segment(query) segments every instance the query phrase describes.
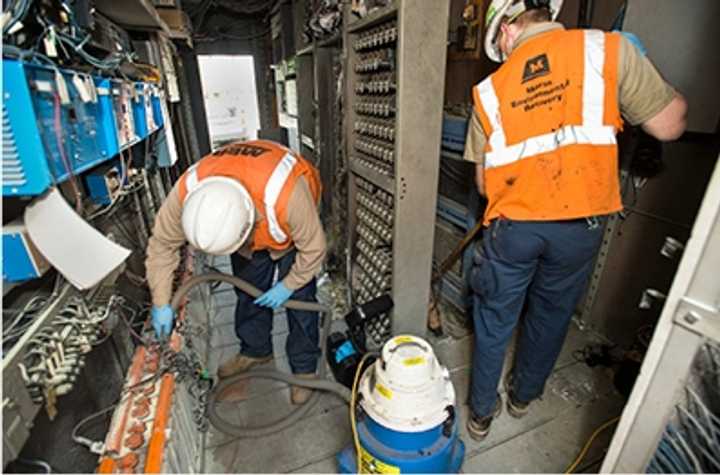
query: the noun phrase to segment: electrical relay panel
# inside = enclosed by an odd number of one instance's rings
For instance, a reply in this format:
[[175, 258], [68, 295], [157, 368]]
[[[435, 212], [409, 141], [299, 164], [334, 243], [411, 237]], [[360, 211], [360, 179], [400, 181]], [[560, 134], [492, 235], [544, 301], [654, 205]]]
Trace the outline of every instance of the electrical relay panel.
[[164, 124], [163, 101], [160, 88], [156, 85], [151, 85], [151, 98], [153, 113], [153, 119], [157, 128], [161, 128]]
[[[355, 61], [354, 70], [355, 76], [354, 97], [353, 148], [350, 152], [350, 158], [353, 163], [373, 172], [390, 184], [395, 174], [395, 128], [397, 79], [396, 46], [398, 35], [398, 27], [395, 18], [390, 18], [386, 22], [355, 35], [353, 46]], [[362, 304], [392, 290], [393, 254], [394, 199], [391, 191], [383, 189], [359, 173], [354, 180], [355, 187], [356, 250], [353, 277], [355, 296], [358, 302]], [[377, 343], [391, 333], [389, 315], [377, 320], [379, 327], [367, 329]]]
[[3, 195], [33, 195], [43, 192], [51, 183], [64, 181], [73, 173], [79, 173], [109, 158], [113, 154], [112, 146], [98, 132], [100, 126], [96, 112], [97, 104], [94, 85], [91, 77], [80, 73], [60, 70], [3, 59], [3, 140]]
[[75, 71], [3, 58], [3, 159], [2, 164], [3, 196], [33, 196], [41, 193], [54, 183], [60, 183], [74, 175], [80, 174], [104, 162], [138, 141], [133, 108], [133, 101], [138, 89], [142, 90], [139, 112], [152, 119], [143, 119], [146, 135], [159, 127], [155, 111], [163, 108], [154, 99], [153, 86], [145, 83], [136, 84], [120, 79], [96, 77]]
[[158, 129], [155, 118], [153, 99], [154, 94], [152, 85], [145, 83], [136, 83], [134, 89], [133, 106], [133, 115], [135, 126], [135, 131], [138, 138], [142, 140]]
[[134, 113], [133, 112], [133, 98], [135, 95], [135, 90], [133, 84], [122, 80], [113, 79], [111, 82], [111, 94], [118, 135], [118, 140], [121, 151], [137, 142], [140, 138], [136, 134]]
[[68, 178], [71, 173], [77, 174], [94, 166], [112, 156], [113, 151], [102, 135], [98, 134], [100, 126], [96, 112], [97, 102], [95, 90], [92, 78], [84, 74], [68, 71], [58, 71], [48, 68], [25, 65], [25, 73], [32, 97], [33, 106], [39, 131], [46, 148], [45, 153], [51, 175], [59, 182]]
[[115, 112], [112, 94], [112, 80], [108, 78], [95, 77], [94, 79], [98, 100], [96, 111], [96, 115], [100, 128], [98, 132], [108, 144], [111, 155], [117, 155], [120, 149], [118, 129], [116, 125]]
[[[352, 295], [354, 302], [362, 304], [384, 294], [391, 294], [394, 304], [392, 314], [382, 316], [367, 332], [375, 344], [381, 344], [389, 335], [405, 333], [420, 334], [424, 332], [429, 299], [441, 134], [441, 127], [444, 92], [444, 70], [434, 65], [445, 65], [448, 8], [444, 3], [419, 0], [397, 0], [361, 19], [347, 18], [348, 46], [345, 122], [347, 140], [345, 152], [350, 170], [348, 200]], [[422, 51], [423, 61], [417, 61], [417, 51]]]

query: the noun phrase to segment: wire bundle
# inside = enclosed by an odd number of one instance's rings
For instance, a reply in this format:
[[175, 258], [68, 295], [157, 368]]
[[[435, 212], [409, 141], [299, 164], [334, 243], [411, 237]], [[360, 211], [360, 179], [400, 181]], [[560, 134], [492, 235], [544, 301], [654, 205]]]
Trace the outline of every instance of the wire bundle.
[[675, 419], [667, 425], [653, 457], [647, 467], [647, 473], [720, 473], [720, 415], [717, 410], [720, 406], [720, 345], [708, 343], [703, 347], [695, 364], [697, 378], [691, 378], [692, 382], [686, 388], [685, 401], [676, 405]]
[[20, 0], [20, 1], [8, 7], [8, 8], [3, 14], [2, 16], [9, 15], [9, 19], [3, 26], [3, 35], [8, 34], [16, 23], [24, 19], [30, 6], [31, 0]]
[[102, 71], [110, 71], [118, 69], [124, 62], [133, 60], [132, 54], [127, 51], [113, 51], [103, 58], [99, 58], [90, 53], [87, 48], [92, 36], [91, 32], [87, 31], [78, 24], [73, 15], [73, 10], [65, 1], [61, 2], [63, 12], [66, 14], [67, 24], [61, 25], [56, 24], [44, 16], [40, 8], [35, 8], [35, 15], [30, 15], [39, 25], [42, 29], [41, 33], [30, 41], [31, 49], [22, 49], [14, 46], [8, 41], [14, 32], [13, 27], [23, 20], [28, 14], [33, 3], [33, 0], [21, 0], [11, 6], [2, 15], [9, 18], [3, 25], [3, 53], [17, 55], [19, 51], [23, 59], [28, 58], [34, 61], [41, 60], [57, 68], [57, 62], [40, 53], [39, 49], [44, 40], [55, 43], [68, 60], [72, 60], [74, 56], [93, 67]]
[[[9, 344], [14, 342], [21, 337], [24, 333], [34, 322], [34, 317], [38, 315], [47, 305], [49, 300], [47, 295], [36, 296], [29, 300], [16, 314], [12, 321], [8, 324], [3, 326], [2, 338], [3, 350]], [[3, 309], [3, 315], [15, 313], [15, 310]]]
[[23, 362], [17, 365], [32, 399], [37, 403], [46, 403], [51, 393], [60, 396], [72, 390], [75, 381], [85, 364], [85, 356], [94, 347], [106, 341], [108, 332], [103, 326], [112, 312], [114, 303], [112, 299], [107, 306], [93, 306], [91, 309], [82, 297], [72, 297], [64, 307], [43, 327], [34, 333], [24, 348]]

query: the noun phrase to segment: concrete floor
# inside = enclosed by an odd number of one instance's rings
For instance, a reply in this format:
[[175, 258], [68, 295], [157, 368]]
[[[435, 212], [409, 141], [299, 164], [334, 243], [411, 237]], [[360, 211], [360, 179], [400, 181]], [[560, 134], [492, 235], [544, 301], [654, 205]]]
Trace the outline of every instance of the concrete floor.
[[[591, 433], [603, 422], [620, 414], [624, 399], [615, 391], [606, 369], [588, 367], [572, 358], [573, 352], [597, 341], [592, 335], [573, 326], [542, 399], [532, 404], [530, 414], [521, 419], [514, 419], [505, 412], [495, 420], [489, 437], [479, 444], [467, 435], [465, 426], [469, 409], [466, 403], [470, 373], [470, 360], [472, 352], [472, 336], [457, 340], [448, 337], [433, 340], [436, 353], [442, 364], [448, 367], [457, 392], [462, 437], [466, 445], [466, 455], [462, 470], [467, 473], [482, 472], [562, 472], [573, 459]], [[309, 415], [282, 433], [262, 438], [237, 440], [210, 428], [206, 442], [206, 456], [205, 471], [211, 473], [282, 473], [286, 472], [327, 473], [337, 472], [334, 455], [351, 442], [348, 408], [338, 397], [324, 393], [320, 401]], [[256, 379], [238, 387], [222, 404], [229, 420], [255, 425], [263, 424], [291, 411], [288, 386], [281, 383]], [[209, 368], [213, 373], [220, 362], [236, 353], [238, 348], [233, 326], [234, 294], [228, 286], [223, 285], [214, 290], [213, 299], [215, 310], [211, 326], [212, 335]], [[284, 349], [287, 327], [284, 311], [274, 315], [273, 335], [275, 358], [269, 365], [284, 371], [290, 371]], [[578, 471], [597, 471], [613, 431], [606, 431], [595, 443]], [[328, 295], [326, 287], [320, 294], [321, 301], [337, 300], [337, 295]], [[214, 266], [229, 273], [229, 264], [216, 262]], [[339, 311], [333, 318], [342, 318]]]

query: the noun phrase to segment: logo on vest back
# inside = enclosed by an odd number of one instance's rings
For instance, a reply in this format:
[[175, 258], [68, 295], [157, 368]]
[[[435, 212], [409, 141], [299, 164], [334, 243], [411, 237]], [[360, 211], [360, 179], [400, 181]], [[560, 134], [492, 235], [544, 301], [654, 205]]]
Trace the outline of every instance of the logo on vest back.
[[523, 72], [522, 84], [530, 80], [549, 74], [550, 70], [549, 62], [546, 54], [542, 54], [529, 59], [526, 63]]
[[227, 155], [239, 155], [257, 157], [271, 151], [270, 149], [254, 145], [242, 143], [234, 143], [221, 148], [213, 153], [214, 156]]

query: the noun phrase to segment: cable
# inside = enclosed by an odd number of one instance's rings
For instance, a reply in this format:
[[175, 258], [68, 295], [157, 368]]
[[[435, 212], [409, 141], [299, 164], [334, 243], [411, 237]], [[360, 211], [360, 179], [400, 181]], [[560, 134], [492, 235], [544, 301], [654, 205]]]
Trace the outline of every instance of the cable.
[[10, 31], [13, 26], [19, 21], [22, 21], [25, 17], [31, 3], [31, 0], [20, 0], [19, 4], [21, 8], [15, 8], [15, 6], [11, 6], [3, 13], [3, 17], [11, 11], [9, 10], [15, 10], [17, 13], [11, 16], [7, 23], [3, 24], [3, 36]]
[[[290, 374], [274, 370], [253, 370], [224, 379], [210, 395], [208, 403], [208, 417], [213, 426], [222, 432], [238, 437], [262, 437], [279, 432], [289, 427], [301, 419], [311, 411], [320, 399], [320, 393], [316, 390], [307, 402], [289, 415], [281, 419], [262, 426], [252, 427], [244, 427], [227, 421], [226, 415], [219, 412], [217, 405], [217, 397], [229, 387], [242, 380], [254, 378], [275, 380], [298, 386], [335, 393], [344, 400], [349, 402], [351, 398], [351, 393], [346, 387], [338, 383], [325, 379], [326, 365], [321, 363], [319, 367], [317, 379], [302, 379]], [[263, 293], [251, 284], [237, 277], [220, 273], [212, 273], [195, 276], [180, 286], [173, 296], [170, 305], [177, 312], [181, 302], [191, 289], [200, 284], [218, 281], [229, 283], [244, 292], [254, 297], [259, 297]], [[331, 321], [329, 308], [318, 303], [293, 300], [285, 302], [285, 308], [318, 312], [324, 314], [320, 337], [320, 361], [324, 361], [326, 352], [326, 337], [329, 333]]]
[[609, 420], [596, 429], [587, 441], [580, 452], [576, 458], [565, 471], [565, 474], [569, 474], [574, 472], [574, 471], [584, 458], [586, 454], [596, 437], [606, 429], [610, 427], [614, 424], [620, 420], [620, 416], [614, 418]]
[[126, 189], [120, 190], [113, 201], [108, 205], [85, 218], [86, 221], [90, 221], [109, 213], [115, 209], [117, 209], [116, 205], [120, 202], [122, 198], [142, 189], [145, 185], [141, 182]]
[[[43, 308], [47, 304], [48, 300], [45, 296], [35, 296], [27, 302], [21, 310], [17, 312], [18, 315], [9, 326], [4, 326], [3, 333], [10, 333], [19, 322], [26, 317], [27, 317], [28, 313], [35, 313]], [[10, 311], [3, 308], [3, 313]]]
[[73, 50], [84, 60], [91, 65], [102, 70], [110, 70], [117, 69], [127, 58], [127, 60], [131, 59], [129, 54], [122, 55], [113, 52], [103, 59], [96, 58], [83, 49], [91, 37], [90, 34], [78, 42], [73, 38], [59, 31], [56, 31], [56, 38], [72, 47]]
[[132, 323], [127, 320], [125, 316], [122, 312], [117, 312], [120, 318], [126, 326], [130, 334], [139, 341], [143, 345], [148, 346], [152, 343], [150, 341], [143, 337], [134, 330], [132, 326]]
[[79, 429], [89, 421], [107, 413], [113, 410], [117, 407], [118, 401], [109, 406], [86, 417], [76, 424], [73, 429], [71, 434], [72, 440], [92, 450], [94, 445], [98, 443], [84, 437], [78, 435]]
[[357, 367], [353, 382], [351, 394], [351, 400], [349, 405], [351, 426], [356, 455], [357, 473], [362, 473], [362, 466], [361, 447], [357, 430], [356, 417], [356, 409], [358, 384], [364, 363], [370, 356], [376, 356], [372, 353], [366, 353], [362, 358]]
[[16, 460], [22, 464], [41, 467], [45, 470], [45, 473], [52, 473], [52, 467], [46, 462], [42, 460], [38, 459], [33, 459], [19, 458]]
[[56, 71], [59, 71], [56, 64], [48, 57], [40, 52], [23, 49], [16, 46], [7, 44], [2, 44], [2, 50], [4, 56], [16, 57], [23, 61], [28, 61], [28, 58], [38, 64], [42, 62], [51, 67]]
[[625, 16], [628, 2], [625, 0], [623, 4], [620, 6], [610, 29], [611, 31], [618, 30], [622, 30]]
[[[58, 44], [69, 60], [73, 59], [63, 45], [69, 46], [78, 56], [93, 67], [102, 70], [113, 70], [118, 68], [125, 60], [132, 61], [132, 55], [125, 52], [112, 52], [107, 57], [100, 59], [87, 52], [84, 48], [89, 42], [91, 38], [91, 33], [88, 33], [82, 38], [75, 36], [75, 31], [85, 32], [76, 22], [70, 10], [66, 10], [73, 27], [69, 30], [71, 34], [61, 31], [63, 27], [59, 27], [51, 21], [43, 16], [41, 11], [36, 18], [43, 28], [42, 33], [38, 36], [36, 44], [34, 48], [38, 49], [43, 38], [51, 29], [54, 33], [54, 38], [58, 40]], [[27, 13], [31, 0], [22, 0], [22, 6], [18, 15], [10, 20], [3, 28], [3, 34], [15, 23], [23, 18]], [[54, 68], [57, 68], [56, 63], [44, 57]], [[33, 50], [32, 55], [40, 54]]]

